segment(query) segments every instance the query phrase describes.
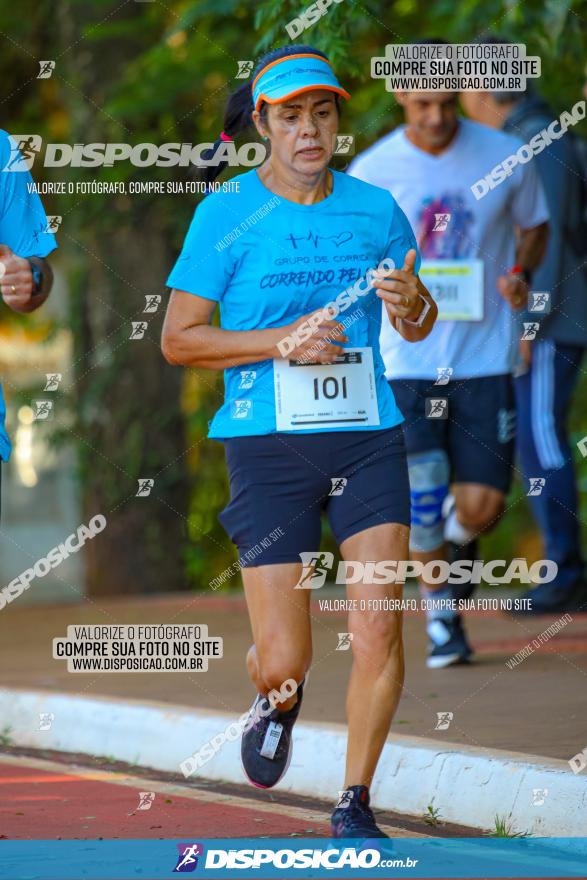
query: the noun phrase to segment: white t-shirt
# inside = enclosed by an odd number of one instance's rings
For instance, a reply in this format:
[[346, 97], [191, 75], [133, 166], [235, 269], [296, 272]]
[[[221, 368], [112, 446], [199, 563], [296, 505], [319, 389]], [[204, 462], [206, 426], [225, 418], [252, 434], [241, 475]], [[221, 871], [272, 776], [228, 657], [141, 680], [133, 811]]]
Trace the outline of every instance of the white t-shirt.
[[[457, 133], [448, 147], [439, 156], [428, 154], [412, 144], [405, 134], [405, 126], [399, 127], [353, 161], [348, 173], [390, 191], [405, 213], [416, 235], [423, 260], [482, 260], [484, 280], [483, 320], [477, 321], [437, 321], [429, 336], [420, 343], [408, 343], [392, 327], [384, 309], [381, 336], [381, 352], [385, 362], [387, 378], [410, 378], [437, 379], [439, 368], [453, 368], [452, 378], [465, 378], [509, 373], [515, 368], [521, 321], [496, 289], [497, 277], [508, 273], [515, 261], [515, 227], [532, 228], [548, 220], [548, 212], [542, 187], [534, 163], [518, 164], [510, 176], [477, 201], [469, 187], [516, 150], [522, 143], [511, 135], [462, 118]], [[433, 231], [437, 214], [450, 214], [445, 231]]]

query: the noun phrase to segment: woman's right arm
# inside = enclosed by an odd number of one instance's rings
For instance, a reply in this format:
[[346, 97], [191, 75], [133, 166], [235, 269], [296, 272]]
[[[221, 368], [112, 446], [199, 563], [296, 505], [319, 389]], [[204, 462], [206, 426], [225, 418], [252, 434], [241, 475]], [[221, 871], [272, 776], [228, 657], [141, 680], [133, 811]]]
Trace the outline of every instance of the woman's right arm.
[[[162, 333], [162, 352], [170, 364], [221, 370], [230, 367], [281, 357], [277, 345], [284, 337], [293, 333], [297, 326], [308, 319], [307, 315], [284, 327], [259, 330], [231, 331], [209, 325], [217, 302], [183, 291], [174, 289], [171, 293]], [[335, 338], [339, 341], [348, 341], [344, 333], [336, 332], [343, 326], [333, 320], [322, 320], [308, 340], [296, 346], [288, 357], [298, 360], [318, 346], [319, 352], [313, 359], [322, 363], [329, 363], [343, 351], [340, 345], [334, 344], [328, 337]]]

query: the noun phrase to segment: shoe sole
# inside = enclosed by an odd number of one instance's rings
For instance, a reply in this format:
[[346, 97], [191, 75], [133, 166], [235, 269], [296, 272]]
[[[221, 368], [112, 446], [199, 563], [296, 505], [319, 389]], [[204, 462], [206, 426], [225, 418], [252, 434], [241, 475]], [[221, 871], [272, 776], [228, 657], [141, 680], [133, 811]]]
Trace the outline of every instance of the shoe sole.
[[452, 654], [450, 655], [432, 657], [428, 657], [426, 661], [427, 668], [434, 669], [445, 668], [452, 665], [458, 665], [468, 663], [470, 659], [470, 655]]

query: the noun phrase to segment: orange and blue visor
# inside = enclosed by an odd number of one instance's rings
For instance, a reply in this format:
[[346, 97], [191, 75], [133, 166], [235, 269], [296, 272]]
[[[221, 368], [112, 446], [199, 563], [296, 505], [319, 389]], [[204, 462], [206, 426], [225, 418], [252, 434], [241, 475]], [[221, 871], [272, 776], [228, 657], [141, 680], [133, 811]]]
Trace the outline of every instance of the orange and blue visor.
[[335, 75], [329, 62], [321, 56], [309, 53], [304, 53], [284, 57], [269, 63], [257, 74], [252, 84], [253, 105], [258, 111], [263, 101], [272, 104], [281, 103], [290, 98], [311, 90], [325, 89], [336, 93], [347, 99], [352, 96], [342, 88]]

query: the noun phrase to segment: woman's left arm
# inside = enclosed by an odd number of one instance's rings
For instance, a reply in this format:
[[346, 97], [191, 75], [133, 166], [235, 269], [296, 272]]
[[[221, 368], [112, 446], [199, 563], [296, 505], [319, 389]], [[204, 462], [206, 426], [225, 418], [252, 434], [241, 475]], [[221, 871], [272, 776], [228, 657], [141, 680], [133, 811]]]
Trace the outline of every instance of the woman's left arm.
[[395, 269], [386, 275], [376, 273], [371, 285], [376, 288], [377, 296], [384, 302], [391, 323], [404, 339], [411, 342], [423, 340], [430, 333], [438, 315], [438, 308], [431, 295], [414, 271], [417, 254], [414, 248], [407, 252], [402, 270]]

